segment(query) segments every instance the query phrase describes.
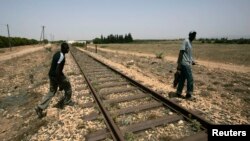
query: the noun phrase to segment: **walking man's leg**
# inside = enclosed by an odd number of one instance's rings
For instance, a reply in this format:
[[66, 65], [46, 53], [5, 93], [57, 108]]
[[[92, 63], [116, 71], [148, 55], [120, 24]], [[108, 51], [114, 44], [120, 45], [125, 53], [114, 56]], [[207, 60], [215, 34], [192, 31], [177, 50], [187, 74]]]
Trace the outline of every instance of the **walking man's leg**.
[[72, 90], [71, 85], [68, 79], [68, 78], [65, 77], [65, 78], [62, 83], [63, 83], [63, 88], [65, 93], [64, 98], [64, 105], [69, 105], [72, 101], [71, 100]]
[[185, 76], [185, 72], [183, 71], [185, 71], [183, 67], [182, 66], [181, 73], [179, 81], [177, 88], [177, 93], [176, 91], [177, 95], [177, 96], [181, 96], [183, 90], [186, 77]]
[[60, 86], [64, 91], [64, 95], [56, 105], [56, 107], [61, 109], [65, 106], [63, 105], [71, 105], [72, 107], [73, 103], [71, 99], [72, 91], [71, 85], [68, 79], [69, 78], [64, 77], [61, 84], [59, 84]]
[[57, 90], [58, 85], [56, 80], [54, 79], [56, 78], [50, 77], [50, 89], [47, 95], [45, 96], [44, 97], [40, 104], [38, 104], [38, 105], [35, 109], [38, 116], [38, 118], [42, 118], [44, 116], [42, 112], [42, 111], [48, 107], [50, 102], [52, 98], [55, 94]]
[[191, 98], [193, 93], [193, 79], [191, 66], [188, 66], [187, 69], [186, 73], [188, 74], [186, 74], [187, 78], [187, 91], [186, 98]]

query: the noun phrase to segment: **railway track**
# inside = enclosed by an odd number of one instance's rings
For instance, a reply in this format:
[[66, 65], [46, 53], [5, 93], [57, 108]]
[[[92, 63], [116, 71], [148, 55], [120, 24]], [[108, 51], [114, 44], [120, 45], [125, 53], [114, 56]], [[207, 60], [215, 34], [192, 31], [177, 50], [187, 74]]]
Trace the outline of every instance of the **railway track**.
[[95, 100], [94, 103], [85, 104], [85, 107], [90, 107], [98, 104], [99, 112], [94, 112], [82, 118], [86, 121], [90, 121], [97, 120], [103, 117], [106, 124], [107, 128], [91, 132], [86, 136], [86, 140], [92, 141], [97, 140], [145, 140], [149, 138], [153, 140], [174, 140], [172, 139], [191, 141], [196, 141], [207, 140], [208, 137], [207, 132], [210, 123], [208, 122], [196, 113], [192, 111], [187, 110], [180, 106], [176, 102], [167, 99], [149, 88], [146, 87], [129, 77], [111, 67], [83, 52], [73, 47], [71, 51], [73, 57], [81, 71], [87, 82], [92, 95]]

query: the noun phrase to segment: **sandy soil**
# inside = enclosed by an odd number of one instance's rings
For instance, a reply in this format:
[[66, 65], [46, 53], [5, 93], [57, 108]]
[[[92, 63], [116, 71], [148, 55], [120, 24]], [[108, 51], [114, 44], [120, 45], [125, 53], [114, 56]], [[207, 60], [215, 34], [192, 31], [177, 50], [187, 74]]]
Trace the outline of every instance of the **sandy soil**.
[[[0, 139], [5, 140], [85, 140], [84, 136], [90, 131], [95, 130], [104, 126], [102, 122], [93, 123], [91, 122], [84, 122], [81, 117], [90, 113], [96, 110], [82, 107], [83, 104], [94, 100], [90, 97], [81, 97], [81, 93], [88, 93], [83, 78], [80, 74], [70, 55], [68, 53], [65, 69], [64, 71], [71, 81], [73, 89], [73, 94], [72, 98], [77, 104], [73, 107], [68, 107], [63, 110], [59, 110], [51, 107], [63, 93], [58, 92], [50, 107], [47, 110], [48, 116], [42, 120], [38, 120], [34, 111], [34, 107], [48, 91], [48, 73], [53, 53], [59, 48], [41, 48], [27, 47], [11, 53], [7, 52], [1, 53], [0, 61], [0, 116], [1, 120]], [[183, 99], [178, 99], [181, 105], [189, 109], [194, 109], [202, 111], [205, 118], [214, 123], [221, 124], [250, 124], [250, 114], [249, 110], [250, 106], [250, 75], [246, 73], [217, 68], [212, 68], [198, 65], [193, 68], [195, 83], [195, 101], [187, 101]], [[94, 56], [119, 69], [130, 76], [165, 96], [169, 99], [169, 93], [176, 91], [172, 87], [173, 73], [176, 67], [174, 62], [166, 60], [157, 59], [153, 56], [145, 54], [140, 56], [133, 54], [121, 54], [116, 51], [114, 53], [110, 52], [100, 52], [98, 54], [89, 52]]]

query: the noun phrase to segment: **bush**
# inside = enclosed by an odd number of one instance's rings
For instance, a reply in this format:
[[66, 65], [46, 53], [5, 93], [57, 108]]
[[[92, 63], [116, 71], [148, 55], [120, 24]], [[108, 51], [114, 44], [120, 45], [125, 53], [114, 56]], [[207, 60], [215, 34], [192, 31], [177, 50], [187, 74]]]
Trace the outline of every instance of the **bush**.
[[[29, 39], [17, 37], [10, 37], [10, 40], [11, 46], [16, 46], [27, 45], [38, 44], [38, 41], [34, 39]], [[9, 47], [9, 39], [8, 37], [0, 36], [0, 48]]]
[[156, 53], [156, 58], [161, 59], [163, 59], [163, 52], [159, 52], [161, 53]]

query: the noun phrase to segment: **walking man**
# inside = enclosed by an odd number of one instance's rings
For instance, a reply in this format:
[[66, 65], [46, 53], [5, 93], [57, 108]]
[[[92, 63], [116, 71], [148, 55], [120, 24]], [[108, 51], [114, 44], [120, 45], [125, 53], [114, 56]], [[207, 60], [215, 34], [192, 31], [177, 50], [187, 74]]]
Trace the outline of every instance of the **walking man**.
[[60, 100], [55, 106], [55, 107], [63, 109], [64, 105], [71, 105], [72, 103], [71, 98], [72, 92], [71, 85], [69, 81], [65, 76], [63, 72], [63, 70], [65, 63], [65, 54], [69, 52], [69, 45], [66, 43], [62, 43], [61, 46], [61, 51], [56, 52], [53, 57], [49, 73], [50, 87], [48, 94], [44, 97], [42, 101], [35, 107], [35, 110], [38, 116], [38, 118], [41, 118], [45, 116], [45, 115], [43, 112], [48, 106], [52, 98], [55, 94], [57, 91], [57, 90], [59, 86], [59, 91], [64, 90], [64, 95]]
[[179, 52], [178, 62], [177, 60], [178, 65], [177, 68], [177, 72], [180, 72], [180, 76], [178, 77], [178, 81], [177, 92], [176, 92], [178, 97], [181, 97], [182, 92], [184, 85], [186, 79], [187, 81], [187, 90], [185, 98], [188, 99], [192, 100], [193, 99], [192, 94], [193, 96], [193, 82], [192, 69], [192, 65], [195, 65], [195, 63], [192, 57], [192, 42], [195, 38], [196, 37], [196, 33], [197, 32], [193, 31], [189, 33], [189, 38], [184, 40]]

